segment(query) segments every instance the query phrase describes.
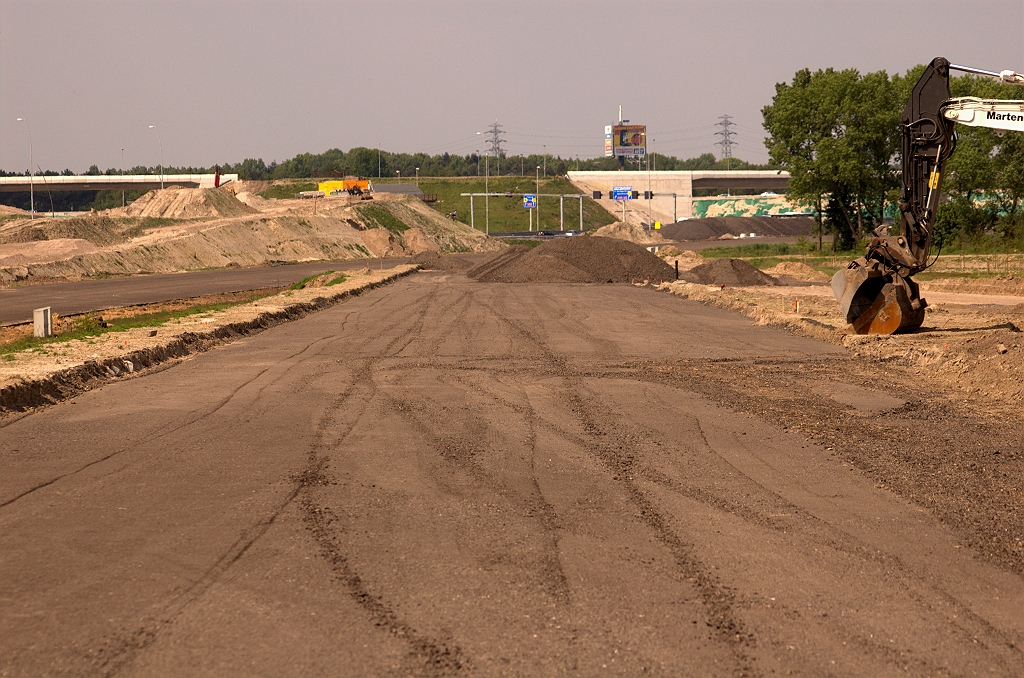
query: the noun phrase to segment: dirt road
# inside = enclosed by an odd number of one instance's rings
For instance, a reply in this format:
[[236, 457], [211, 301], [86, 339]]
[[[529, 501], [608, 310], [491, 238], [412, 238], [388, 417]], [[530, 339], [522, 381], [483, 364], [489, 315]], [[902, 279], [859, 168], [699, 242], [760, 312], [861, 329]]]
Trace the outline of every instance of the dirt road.
[[[1018, 565], [989, 539], [994, 504], [1020, 500], [1021, 436], [1017, 422], [981, 421], [890, 374], [886, 393], [871, 390], [857, 362], [840, 348], [751, 324], [742, 316], [650, 290], [616, 285], [486, 285], [448, 274], [424, 273], [152, 374], [119, 382], [2, 425], [0, 492], [0, 676], [452, 675], [1021, 675], [1024, 671], [1024, 580]], [[882, 411], [890, 411], [888, 440], [877, 433]]]

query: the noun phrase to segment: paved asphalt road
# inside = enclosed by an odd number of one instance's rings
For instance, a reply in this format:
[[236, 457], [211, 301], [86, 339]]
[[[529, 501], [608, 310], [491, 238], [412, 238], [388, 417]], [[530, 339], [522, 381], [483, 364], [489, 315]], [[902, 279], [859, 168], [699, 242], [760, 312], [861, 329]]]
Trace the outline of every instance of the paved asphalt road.
[[[346, 270], [379, 264], [379, 260], [361, 260], [314, 262], [289, 265], [200, 271], [169, 274], [147, 275], [6, 288], [0, 288], [0, 324], [6, 325], [32, 321], [32, 309], [50, 306], [55, 314], [68, 315], [108, 308], [143, 304], [215, 294], [289, 285], [311, 275], [329, 270]], [[388, 266], [404, 263], [409, 259], [387, 259]]]
[[556, 675], [767, 676], [1024, 675], [1024, 580], [976, 556], [934, 515], [884, 489], [781, 423], [732, 409], [725, 392], [697, 394], [684, 379], [690, 364], [728, 376], [748, 364], [799, 367], [836, 362], [839, 348], [750, 323], [738, 315], [629, 285], [488, 285], [426, 272], [148, 375], [111, 383], [66, 402], [2, 424], [0, 488], [0, 676], [355, 676]]

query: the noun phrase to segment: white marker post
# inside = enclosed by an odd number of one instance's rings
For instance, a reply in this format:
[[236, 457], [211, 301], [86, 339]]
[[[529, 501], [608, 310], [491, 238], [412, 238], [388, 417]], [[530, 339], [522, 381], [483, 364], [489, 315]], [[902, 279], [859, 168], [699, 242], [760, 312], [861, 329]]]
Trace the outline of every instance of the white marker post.
[[36, 338], [45, 338], [52, 335], [52, 322], [51, 307], [46, 307], [33, 310], [33, 319], [34, 329], [33, 336]]

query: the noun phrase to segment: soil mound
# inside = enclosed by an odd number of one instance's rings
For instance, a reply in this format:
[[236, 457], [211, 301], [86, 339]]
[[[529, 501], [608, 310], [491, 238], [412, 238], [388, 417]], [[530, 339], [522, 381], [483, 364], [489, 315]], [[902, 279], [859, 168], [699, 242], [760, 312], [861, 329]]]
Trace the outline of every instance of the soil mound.
[[142, 232], [133, 224], [126, 224], [106, 216], [90, 215], [64, 219], [45, 219], [23, 222], [21, 226], [0, 235], [0, 244], [13, 243], [29, 243], [39, 241], [68, 240], [84, 240], [100, 247], [124, 242]]
[[488, 261], [470, 270], [467, 275], [482, 282], [503, 282], [507, 283], [532, 282], [620, 283], [644, 279], [662, 281], [675, 279], [674, 269], [644, 248], [632, 242], [610, 238], [590, 236], [548, 241], [532, 249], [522, 246], [512, 247]]
[[464, 271], [471, 267], [470, 262], [450, 256], [443, 256], [435, 251], [424, 251], [417, 254], [410, 259], [410, 263], [419, 265], [426, 270], [459, 271]]
[[258, 213], [256, 209], [239, 201], [232, 193], [224, 189], [176, 188], [165, 188], [151, 191], [140, 197], [124, 210], [127, 216], [144, 217], [175, 218], [227, 217], [250, 215]]
[[812, 268], [803, 262], [789, 261], [784, 261], [771, 268], [765, 269], [765, 273], [777, 277], [784, 277], [799, 281], [822, 282], [829, 282], [830, 278], [823, 273]]
[[754, 233], [759, 236], [809, 236], [813, 230], [815, 220], [811, 217], [718, 217], [714, 218], [692, 219], [662, 226], [660, 233], [664, 239], [680, 241], [717, 239], [726, 234], [737, 236], [741, 233]]
[[747, 286], [767, 286], [779, 284], [777, 279], [759, 270], [742, 260], [736, 259], [715, 259], [707, 263], [702, 264], [680, 274], [680, 279], [694, 283], [712, 285]]
[[653, 243], [660, 243], [664, 241], [663, 237], [657, 232], [644, 230], [640, 225], [620, 222], [616, 222], [601, 227], [592, 234], [601, 237], [613, 238], [642, 244]]
[[27, 215], [29, 212], [18, 208], [5, 205], [0, 205], [0, 215], [6, 215], [10, 214], [15, 215]]

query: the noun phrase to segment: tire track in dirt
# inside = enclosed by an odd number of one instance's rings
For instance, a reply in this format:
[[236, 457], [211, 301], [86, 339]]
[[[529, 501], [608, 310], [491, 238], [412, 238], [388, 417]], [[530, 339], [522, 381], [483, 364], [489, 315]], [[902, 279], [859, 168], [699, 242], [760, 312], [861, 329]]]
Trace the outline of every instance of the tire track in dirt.
[[[272, 369], [280, 369], [280, 362], [260, 370], [254, 375], [236, 386], [225, 396], [208, 408], [187, 413], [184, 421], [167, 426], [138, 441], [133, 441], [108, 454], [84, 464], [77, 468], [54, 477], [25, 490], [15, 496], [0, 503], [0, 510], [29, 495], [62, 480], [76, 475], [86, 470], [129, 451], [135, 450], [160, 439], [184, 430], [209, 418], [233, 401], [240, 392]], [[313, 345], [326, 343], [332, 338], [320, 338], [281, 360], [286, 363], [309, 350]], [[263, 391], [270, 383], [259, 390], [256, 397]]]
[[[942, 588], [929, 578], [919, 574], [900, 557], [893, 554], [883, 554], [863, 540], [794, 506], [726, 460], [711, 444], [701, 429], [701, 437], [705, 446], [738, 474], [764, 492], [770, 493], [788, 506], [794, 517], [800, 517], [804, 523], [785, 527], [781, 531], [802, 528], [803, 535], [821, 545], [864, 561], [885, 567], [887, 582], [918, 603], [921, 610], [929, 609], [933, 603], [923, 598], [919, 592], [925, 591], [954, 609], [959, 620], [956, 625], [965, 644], [976, 643], [998, 646], [1024, 660], [1024, 650], [1016, 646], [1014, 637], [992, 625], [989, 621], [972, 610], [971, 606]], [[802, 405], [786, 409], [772, 409], [772, 416], [766, 417], [765, 410], [750, 404], [758, 397], [742, 391], [734, 390], [720, 379], [713, 379], [702, 387], [706, 397], [719, 401], [721, 406], [743, 412], [774, 425], [780, 425], [779, 415], [785, 414], [781, 421], [792, 420], [791, 412], [829, 411], [829, 415], [820, 417], [820, 421], [839, 420], [852, 416], [825, 397], [806, 393], [799, 396]], [[834, 360], [824, 361], [755, 360], [738, 362], [737, 367], [766, 367], [803, 370], [810, 364], [827, 365], [853, 383], [857, 383], [846, 370], [834, 368]], [[898, 668], [906, 667], [906, 659], [898, 649], [884, 643], [873, 642], [852, 631], [845, 641], [858, 643]], [[637, 371], [637, 378], [644, 381], [679, 388], [678, 381], [666, 384], [665, 379], [651, 376], [650, 364]], [[937, 672], [945, 668], [920, 658], [919, 663]], [[996, 658], [1011, 674], [1013, 670], [1004, 654]], [[763, 526], [777, 531], [780, 527], [769, 522]], [[690, 366], [700, 366], [704, 361], [686, 361]], [[748, 386], [756, 380], [740, 378]], [[823, 446], [837, 441], [818, 441]], [[746, 406], [737, 406], [737, 399], [744, 401]], [[860, 422], [852, 423], [853, 428], [860, 428]], [[737, 516], [750, 512], [737, 510]], [[914, 401], [922, 404], [923, 398]]]
[[[851, 358], [825, 360], [738, 362], [728, 374], [708, 369], [707, 365], [692, 361], [641, 361], [634, 364], [652, 383], [685, 387], [732, 408], [798, 433], [842, 458], [881, 485], [934, 513], [941, 521], [949, 523], [959, 532], [965, 544], [1019, 575], [1024, 575], [1024, 507], [1020, 478], [1024, 465], [1024, 429], [1002, 415], [979, 416], [970, 406], [929, 390], [916, 376], [893, 366], [880, 367]], [[800, 385], [808, 378], [858, 385], [872, 384], [905, 397], [909, 404], [882, 416], [867, 416]]]
[[[398, 615], [388, 603], [386, 593], [371, 594], [363, 579], [346, 556], [343, 537], [344, 530], [333, 509], [316, 500], [316, 488], [336, 484], [327, 471], [332, 462], [332, 451], [338, 449], [367, 414], [372, 403], [381, 399], [380, 389], [374, 377], [380, 362], [401, 352], [422, 333], [424, 318], [437, 294], [436, 289], [429, 292], [402, 309], [402, 319], [389, 325], [365, 339], [358, 347], [364, 349], [379, 336], [386, 336], [407, 322], [408, 306], [421, 306], [409, 330], [399, 333], [388, 343], [377, 357], [357, 359], [363, 364], [353, 374], [350, 386], [329, 405], [317, 423], [306, 467], [297, 477], [302, 493], [299, 503], [306, 526], [319, 549], [319, 555], [328, 565], [351, 599], [365, 611], [374, 625], [403, 640], [410, 646], [401, 675], [445, 676], [459, 673], [470, 668], [459, 646], [423, 635]], [[338, 421], [338, 415], [346, 410], [353, 415], [343, 424]], [[358, 404], [354, 413], [350, 402], [358, 397]], [[374, 416], [378, 416], [381, 407], [374, 407]]]
[[128, 667], [136, 658], [156, 641], [161, 630], [172, 625], [188, 608], [202, 597], [270, 528], [289, 504], [296, 498], [302, 486], [296, 486], [274, 509], [267, 517], [243, 531], [242, 535], [205, 572], [182, 591], [174, 596], [162, 606], [159, 612], [152, 614], [151, 618], [131, 632], [109, 638], [105, 644], [96, 654], [93, 661], [100, 675], [109, 678], [116, 675]]
[[745, 648], [756, 645], [756, 640], [733, 611], [735, 597], [696, 555], [694, 549], [672, 530], [666, 517], [633, 481], [630, 461], [620, 456], [619, 450], [629, 448], [624, 444], [617, 449], [606, 441], [618, 439], [617, 428], [598, 424], [603, 420], [592, 411], [591, 404], [594, 398], [584, 398], [585, 386], [565, 360], [550, 350], [540, 337], [509, 315], [499, 311], [493, 306], [485, 305], [495, 317], [540, 351], [551, 366], [551, 373], [561, 379], [564, 385], [566, 399], [580, 419], [583, 430], [590, 442], [585, 448], [593, 454], [613, 476], [613, 480], [621, 481], [631, 502], [639, 512], [639, 518], [670, 551], [685, 577], [695, 585], [707, 613], [710, 625], [719, 643], [728, 648], [736, 663], [736, 675], [746, 678], [761, 675]]
[[[324, 468], [329, 458], [317, 454], [318, 447], [315, 442], [311, 447], [306, 469], [292, 477], [294, 487], [283, 502], [278, 505], [269, 518], [247, 528], [242, 535], [215, 563], [180, 594], [174, 596], [152, 620], [141, 625], [132, 632], [110, 638], [93, 660], [104, 677], [114, 676], [132, 664], [136, 658], [156, 641], [162, 629], [171, 624], [196, 602], [266, 533], [282, 512], [306, 490], [306, 496], [300, 497], [299, 506], [306, 520], [327, 514], [313, 505], [308, 492], [309, 488], [325, 484]], [[280, 380], [289, 370], [319, 355], [343, 337], [333, 335], [315, 340], [284, 358], [287, 368], [281, 368], [281, 361], [271, 367], [281, 369]], [[211, 409], [182, 424], [152, 437], [156, 439], [184, 429], [214, 414], [225, 406], [244, 388], [269, 371], [269, 366], [235, 388]], [[340, 409], [360, 383], [357, 378], [343, 395], [333, 403], [318, 427], [317, 442], [333, 418], [332, 412]], [[427, 653], [432, 657], [443, 659], [452, 653], [442, 648]], [[421, 639], [414, 644], [414, 649], [425, 651], [434, 646]], [[371, 599], [363, 592], [352, 596], [363, 603]], [[369, 361], [362, 372], [371, 374], [373, 361]], [[364, 346], [374, 340], [368, 336], [363, 342]], [[402, 323], [398, 321], [389, 326], [392, 330]], [[328, 561], [338, 564], [337, 557], [330, 557]], [[314, 523], [313, 534], [317, 535], [318, 524]], [[401, 310], [396, 310], [388, 316], [398, 315]], [[273, 384], [262, 387], [256, 397], [267, 387]], [[305, 355], [315, 347], [315, 353]]]
[[[795, 527], [820, 545], [884, 567], [889, 571], [889, 584], [918, 602], [920, 609], [925, 610], [932, 604], [921, 596], [922, 591], [947, 601], [962, 622], [962, 639], [968, 643], [976, 642], [984, 646], [992, 644], [1013, 650], [1013, 639], [993, 626], [980, 616], [971, 612], [965, 604], [918, 576], [898, 556], [882, 554], [858, 538], [799, 509], [725, 460], [704, 436], [706, 451], [720, 458], [739, 476], [759, 491], [766, 494], [799, 520], [786, 528], [757, 511], [744, 510], [736, 504], [690, 487], [672, 486], [700, 502], [780, 532]], [[872, 641], [863, 634], [839, 624], [834, 617], [830, 625], [821, 620], [811, 620], [825, 633], [863, 647], [865, 652], [894, 667], [907, 668], [907, 658], [897, 649], [883, 642]], [[647, 364], [642, 368], [626, 364], [606, 371], [591, 369], [584, 372], [591, 378], [625, 378], [666, 385], [665, 379], [652, 379], [643, 374], [651, 367]], [[733, 364], [742, 369], [748, 364], [763, 369], [782, 367], [800, 370], [808, 360], [787, 360], [765, 359], [744, 360], [731, 359], [693, 361], [703, 365]], [[525, 370], [545, 374], [552, 371], [543, 364], [531, 364], [514, 369], [491, 365], [490, 372], [500, 371], [511, 374]], [[703, 388], [704, 396], [728, 409], [736, 409], [729, 397], [716, 397], [717, 388]], [[926, 659], [918, 659], [917, 667], [927, 671], [944, 668]], [[486, 369], [484, 365], [462, 366], [465, 373]], [[606, 412], [591, 417], [601, 421], [615, 421]], [[1012, 672], [1012, 660], [1002, 657], [999, 662]], [[665, 478], [651, 477], [650, 480], [664, 482]], [[673, 388], [679, 388], [679, 382], [672, 382]], [[643, 477], [644, 471], [637, 471], [637, 477]], [[792, 613], [799, 616], [799, 610], [793, 608]]]
[[[140, 440], [125, 445], [110, 453], [74, 469], [44, 481], [0, 503], [2, 509], [35, 492], [62, 480], [76, 475], [86, 470], [129, 451], [181, 431], [210, 417], [227, 405], [245, 388], [256, 381], [271, 369], [281, 369], [285, 373], [297, 364], [282, 369], [280, 364], [268, 366], [234, 388], [231, 392], [208, 408], [187, 413], [185, 421], [169, 425]], [[281, 360], [287, 363], [318, 345], [322, 348], [317, 355], [337, 341], [349, 339], [343, 335], [338, 334], [328, 337], [322, 337], [310, 342]], [[382, 327], [381, 334], [394, 330], [403, 320]], [[371, 302], [370, 307], [374, 306], [387, 298], [389, 294], [384, 294]], [[141, 378], [147, 376], [152, 371], [138, 372], [133, 378]], [[389, 316], [399, 315], [402, 309], [396, 309], [390, 312]], [[271, 382], [260, 389], [256, 397], [266, 388], [275, 382]], [[165, 369], [178, 365], [182, 360], [172, 365], [160, 366]], [[10, 420], [0, 423], [0, 428], [14, 421]], [[38, 410], [34, 410], [25, 416], [30, 416]], [[372, 340], [366, 339], [363, 345]], [[196, 356], [187, 356], [186, 359]]]

